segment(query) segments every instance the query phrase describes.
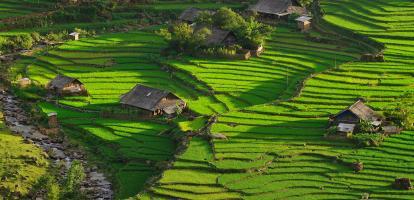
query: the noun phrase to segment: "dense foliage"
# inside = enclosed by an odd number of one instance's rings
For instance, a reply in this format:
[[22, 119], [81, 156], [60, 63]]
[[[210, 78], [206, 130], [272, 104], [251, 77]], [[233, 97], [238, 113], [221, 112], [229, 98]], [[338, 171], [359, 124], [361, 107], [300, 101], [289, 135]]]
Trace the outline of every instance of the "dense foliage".
[[[218, 52], [217, 46], [207, 45], [205, 41], [212, 33], [212, 27], [217, 27], [223, 30], [231, 31], [237, 37], [237, 44], [230, 46], [226, 46], [226, 49], [237, 49], [242, 48], [254, 50], [263, 45], [265, 40], [273, 29], [269, 26], [261, 23], [257, 21], [252, 17], [245, 19], [240, 15], [229, 8], [225, 8], [223, 7], [213, 14], [210, 12], [202, 12], [196, 20], [196, 25], [191, 26], [185, 23], [178, 23], [167, 29], [163, 29], [158, 33], [161, 35], [168, 41], [170, 50], [174, 50], [180, 52], [194, 52], [197, 50], [210, 49], [216, 52]], [[224, 43], [219, 46], [224, 47]]]
[[402, 96], [401, 97], [396, 99], [396, 103], [386, 110], [385, 114], [386, 116], [397, 125], [407, 130], [414, 130], [414, 93], [407, 93]]
[[59, 168], [53, 168], [49, 173], [42, 176], [32, 189], [31, 195], [40, 198], [44, 198], [50, 200], [86, 200], [85, 192], [81, 190], [81, 185], [85, 178], [84, 168], [79, 160], [74, 160], [68, 170], [66, 175], [62, 180], [59, 173]]
[[40, 149], [31, 144], [25, 144], [20, 136], [13, 135], [2, 128], [3, 122], [0, 115], [0, 193], [0, 197], [7, 199], [15, 199], [21, 197], [27, 196], [33, 184], [37, 182], [40, 177], [46, 173], [48, 166], [48, 162], [44, 155]]

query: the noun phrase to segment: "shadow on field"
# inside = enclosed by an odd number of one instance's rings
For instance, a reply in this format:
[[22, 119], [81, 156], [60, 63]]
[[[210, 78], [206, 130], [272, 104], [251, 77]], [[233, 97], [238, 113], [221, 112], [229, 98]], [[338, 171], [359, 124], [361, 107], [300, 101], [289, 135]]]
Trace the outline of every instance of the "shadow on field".
[[170, 127], [153, 123], [146, 123], [130, 125], [128, 121], [122, 121], [117, 120], [113, 121], [105, 119], [102, 121], [98, 120], [84, 119], [82, 125], [65, 124], [64, 129], [67, 135], [83, 146], [87, 150], [89, 158], [95, 163], [113, 176], [111, 177], [112, 181], [116, 187], [117, 198], [125, 199], [136, 195], [143, 189], [146, 181], [153, 176], [160, 173], [159, 168], [162, 164], [171, 159], [176, 149], [175, 142], [169, 135], [160, 135]]

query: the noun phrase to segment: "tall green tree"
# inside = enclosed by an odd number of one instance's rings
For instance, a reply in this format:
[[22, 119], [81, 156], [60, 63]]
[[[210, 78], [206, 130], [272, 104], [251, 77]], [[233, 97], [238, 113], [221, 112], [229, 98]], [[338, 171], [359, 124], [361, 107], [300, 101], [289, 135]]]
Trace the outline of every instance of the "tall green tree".
[[225, 30], [229, 30], [234, 31], [244, 25], [245, 21], [243, 17], [231, 9], [224, 7], [222, 7], [214, 14], [213, 19], [213, 24], [218, 27]]
[[252, 17], [244, 22], [243, 25], [237, 29], [236, 35], [237, 34], [238, 36], [241, 44], [244, 48], [251, 49], [256, 49], [261, 45], [263, 44], [267, 36], [271, 33], [272, 29], [271, 27], [261, 23], [257, 21]]

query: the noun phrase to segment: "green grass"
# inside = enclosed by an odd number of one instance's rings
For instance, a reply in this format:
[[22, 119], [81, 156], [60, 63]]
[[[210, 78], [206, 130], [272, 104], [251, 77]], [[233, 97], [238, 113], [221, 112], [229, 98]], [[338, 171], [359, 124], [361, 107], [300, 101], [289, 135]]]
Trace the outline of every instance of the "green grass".
[[1, 179], [0, 186], [1, 187], [0, 196], [7, 198], [11, 198], [19, 196], [24, 197], [28, 194], [32, 187], [38, 180], [42, 176], [47, 173], [48, 163], [45, 155], [42, 150], [32, 144], [25, 144], [21, 136], [11, 134], [5, 127], [3, 121], [2, 113], [0, 111], [0, 175]]

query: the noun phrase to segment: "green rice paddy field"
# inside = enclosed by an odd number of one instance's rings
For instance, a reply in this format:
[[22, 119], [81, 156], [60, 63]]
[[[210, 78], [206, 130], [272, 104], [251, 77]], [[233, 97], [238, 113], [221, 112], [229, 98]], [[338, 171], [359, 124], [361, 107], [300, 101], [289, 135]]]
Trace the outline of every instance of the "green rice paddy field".
[[0, 3], [0, 19], [8, 18], [13, 17], [22, 16], [34, 13], [42, 12], [46, 9], [50, 7], [54, 4], [52, 0], [22, 0], [18, 1], [14, 0], [2, 0]]
[[[312, 42], [302, 34], [285, 25], [277, 27], [267, 41], [265, 53], [261, 57], [245, 61], [187, 58], [168, 60], [159, 56], [159, 52], [167, 44], [150, 29], [132, 32], [111, 34], [70, 42], [50, 51], [31, 57], [25, 57], [12, 68], [12, 74], [26, 76], [42, 86], [59, 73], [79, 78], [89, 91], [91, 97], [67, 97], [60, 100], [60, 104], [95, 111], [119, 108], [119, 97], [138, 83], [169, 90], [186, 100], [191, 110], [200, 115], [218, 114], [218, 122], [213, 125], [211, 132], [225, 134], [229, 140], [207, 140], [197, 137], [192, 138], [186, 151], [177, 157], [173, 167], [162, 174], [162, 178], [154, 185], [139, 194], [140, 198], [177, 199], [360, 199], [367, 196], [371, 199], [414, 199], [414, 192], [391, 189], [391, 185], [396, 177], [408, 177], [414, 179], [414, 132], [409, 131], [387, 138], [380, 147], [357, 148], [348, 141], [328, 141], [323, 138], [328, 116], [339, 111], [349, 105], [358, 97], [366, 97], [369, 105], [380, 111], [407, 91], [414, 91], [414, 32], [414, 2], [407, 0], [384, 1], [352, 0], [337, 1], [321, 0], [321, 6], [326, 13], [325, 21], [367, 36], [386, 45], [385, 53], [386, 63], [366, 63], [357, 61], [364, 50], [350, 42], [341, 40], [331, 44]], [[157, 165], [172, 158], [176, 146], [171, 134], [183, 134], [172, 125], [151, 121], [130, 121], [100, 118], [96, 114], [82, 113], [56, 107], [46, 103], [39, 103], [44, 112], [57, 111], [68, 135], [89, 151], [96, 162], [105, 163], [113, 176], [119, 199], [135, 196], [143, 189], [146, 180], [159, 172]], [[364, 171], [355, 173], [349, 164], [361, 160], [364, 164]], [[308, 77], [299, 96], [295, 96], [298, 85]], [[165, 65], [174, 70], [165, 70]]]

